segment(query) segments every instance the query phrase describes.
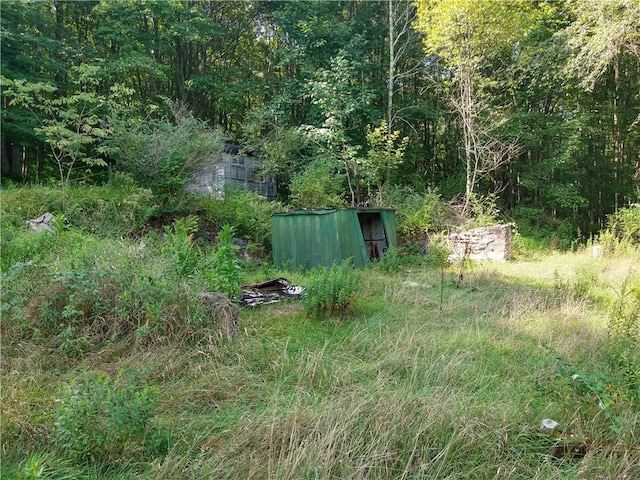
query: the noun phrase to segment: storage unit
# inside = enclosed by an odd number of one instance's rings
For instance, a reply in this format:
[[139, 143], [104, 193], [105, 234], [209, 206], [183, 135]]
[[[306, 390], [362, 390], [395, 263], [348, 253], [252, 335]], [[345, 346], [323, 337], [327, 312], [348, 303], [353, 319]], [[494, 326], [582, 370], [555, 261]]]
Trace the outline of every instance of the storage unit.
[[269, 200], [275, 200], [277, 195], [276, 184], [273, 176], [263, 171], [264, 161], [258, 158], [240, 155], [240, 147], [230, 144], [224, 144], [223, 151], [220, 156], [204, 163], [196, 174], [184, 188], [188, 191], [213, 196], [217, 198], [224, 198], [225, 190], [229, 187], [247, 191], [253, 191], [265, 197]]
[[272, 244], [274, 265], [280, 268], [310, 268], [322, 266], [330, 266], [334, 263], [350, 258], [355, 266], [364, 266], [371, 260], [377, 259], [386, 252], [388, 248], [396, 246], [397, 224], [394, 209], [353, 208], [351, 209], [306, 209], [284, 214], [276, 214], [272, 216]]

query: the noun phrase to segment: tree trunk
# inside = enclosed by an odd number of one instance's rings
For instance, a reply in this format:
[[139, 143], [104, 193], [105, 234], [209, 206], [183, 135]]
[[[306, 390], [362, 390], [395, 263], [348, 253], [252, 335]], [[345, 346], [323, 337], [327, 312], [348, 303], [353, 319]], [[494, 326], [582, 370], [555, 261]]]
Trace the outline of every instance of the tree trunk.
[[[393, 4], [393, 0], [388, 0], [389, 43], [389, 61], [387, 111], [387, 138], [390, 138], [393, 131], [392, 129], [393, 117], [393, 100], [395, 81], [395, 66], [396, 62], [395, 55], [395, 45], [396, 39], [394, 35], [394, 25]], [[391, 169], [391, 163], [390, 159], [391, 153], [389, 150], [389, 142], [387, 142], [387, 166], [385, 176], [385, 182], [387, 185], [390, 181]]]

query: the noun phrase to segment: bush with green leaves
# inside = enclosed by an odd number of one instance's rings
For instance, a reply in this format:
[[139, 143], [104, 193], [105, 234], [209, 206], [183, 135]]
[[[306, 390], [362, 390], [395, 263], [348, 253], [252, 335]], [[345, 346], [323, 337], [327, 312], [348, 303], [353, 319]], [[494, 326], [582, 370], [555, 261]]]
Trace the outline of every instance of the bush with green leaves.
[[2, 250], [2, 254], [0, 257], [0, 271], [7, 274], [15, 264], [29, 263], [34, 264], [38, 264], [47, 257], [50, 253], [56, 240], [49, 232], [40, 232], [36, 233], [27, 231], [23, 225], [18, 226], [2, 220], [2, 235], [0, 235], [0, 246]]
[[[192, 199], [192, 209], [198, 212], [205, 229], [215, 232], [219, 230], [226, 224], [232, 225], [234, 229], [234, 234], [250, 242], [248, 248], [259, 250], [267, 249], [271, 244], [271, 216], [275, 213], [283, 212], [286, 208], [278, 201], [269, 201], [264, 197], [254, 192], [240, 190], [229, 186], [225, 191], [224, 198], [220, 199], [204, 196], [199, 196]], [[204, 236], [208, 233], [204, 231], [199, 234]]]
[[[208, 315], [199, 298], [207, 268], [206, 257], [190, 241], [193, 218], [179, 220], [166, 238], [150, 234], [140, 241], [110, 240], [84, 234], [72, 228], [58, 235], [53, 232], [19, 232], [10, 240], [3, 234], [3, 262], [5, 250], [12, 252], [2, 274], [2, 333], [5, 341], [10, 342], [26, 339], [39, 341], [71, 358], [78, 358], [125, 335], [132, 341], [152, 342], [159, 338], [192, 338], [194, 334], [207, 335], [202, 326], [209, 326]], [[217, 276], [234, 284], [237, 292], [241, 276], [236, 268], [232, 281], [223, 275]], [[232, 249], [231, 261], [238, 262]]]
[[609, 310], [608, 337], [609, 342], [607, 352], [611, 370], [617, 373], [620, 378], [620, 383], [624, 391], [624, 396], [640, 407], [640, 276], [634, 279], [628, 278], [623, 283], [620, 291], [612, 303]]
[[84, 371], [80, 376], [62, 387], [55, 415], [55, 427], [52, 433], [52, 440], [54, 447], [67, 457], [81, 463], [102, 462], [114, 462], [126, 452], [127, 457], [132, 458], [145, 456], [150, 453], [146, 443], [153, 437], [153, 428], [151, 421], [156, 412], [158, 391], [141, 383], [137, 376], [120, 371], [114, 378], [94, 371]]
[[107, 166], [104, 156], [111, 152], [106, 141], [111, 132], [105, 120], [108, 111], [117, 111], [120, 102], [133, 91], [121, 85], [113, 85], [109, 97], [98, 93], [100, 84], [98, 76], [101, 66], [82, 64], [71, 68], [67, 73], [74, 83], [60, 96], [57, 85], [41, 82], [33, 83], [21, 78], [14, 80], [2, 77], [3, 95], [7, 97], [8, 105], [17, 105], [29, 112], [37, 119], [38, 126], [33, 129], [44, 139], [57, 170], [61, 189], [62, 212], [66, 211], [66, 193], [75, 171]]
[[318, 160], [309, 164], [304, 172], [297, 175], [292, 179], [290, 186], [290, 203], [297, 208], [340, 208], [346, 205], [342, 195], [342, 179], [336, 172], [336, 167], [327, 161]]
[[624, 250], [628, 250], [640, 245], [640, 204], [634, 204], [626, 208], [622, 208], [608, 217], [607, 229], [598, 235], [598, 240], [603, 246], [606, 252], [614, 252]]
[[150, 189], [137, 186], [130, 176], [120, 172], [111, 172], [109, 179], [103, 186], [71, 187], [68, 193], [68, 203], [65, 215], [70, 225], [81, 229], [85, 232], [105, 237], [115, 238], [136, 235], [141, 231], [149, 219], [154, 215], [157, 208], [156, 202]]
[[307, 281], [306, 289], [302, 297], [303, 310], [311, 317], [324, 318], [336, 317], [341, 318], [345, 316], [360, 290], [360, 272], [354, 269], [349, 259], [328, 268], [322, 267], [312, 270]]
[[523, 236], [534, 240], [537, 246], [552, 250], [556, 248], [567, 250], [571, 248], [574, 244], [578, 231], [575, 221], [571, 219], [561, 219], [548, 213], [544, 209], [522, 206], [516, 206], [514, 218], [517, 224], [519, 233]]
[[387, 192], [388, 206], [396, 209], [396, 213], [398, 220], [398, 234], [410, 242], [423, 243], [430, 232], [438, 232], [443, 229], [450, 212], [436, 191], [430, 190], [424, 193], [418, 193], [409, 188], [390, 188]]
[[623, 282], [621, 289], [611, 303], [608, 310], [607, 340], [603, 345], [601, 357], [597, 358], [595, 363], [589, 367], [579, 368], [555, 354], [558, 373], [573, 390], [576, 398], [582, 402], [580, 408], [587, 414], [601, 415], [606, 422], [607, 426], [619, 442], [627, 435], [629, 440], [634, 441], [634, 433], [623, 429], [624, 420], [618, 413], [630, 407], [637, 410], [640, 404], [640, 279], [629, 278]]
[[497, 202], [497, 196], [494, 194], [483, 196], [472, 194], [469, 200], [470, 215], [464, 222], [464, 228], [470, 229], [494, 225], [500, 222], [500, 211]]
[[218, 241], [215, 249], [208, 259], [204, 273], [208, 289], [227, 294], [231, 299], [235, 299], [238, 295], [240, 291], [240, 286], [242, 279], [242, 268], [239, 260], [236, 255], [236, 247], [233, 242], [234, 229], [229, 225], [224, 225], [218, 235]]
[[115, 148], [118, 169], [131, 175], [140, 186], [150, 189], [163, 208], [172, 208], [183, 203], [187, 194], [184, 187], [205, 162], [222, 154], [223, 142], [222, 133], [209, 127], [204, 123], [193, 116], [183, 105], [171, 103], [170, 108], [173, 118], [169, 119], [142, 121], [138, 120], [114, 121], [114, 134], [110, 140], [111, 146]]
[[193, 273], [197, 269], [200, 257], [197, 247], [194, 246], [193, 240], [193, 236], [198, 230], [198, 217], [193, 214], [181, 219], [175, 219], [172, 225], [165, 227], [165, 231], [166, 243], [162, 250], [164, 255], [168, 257], [176, 273], [180, 277], [185, 277]]

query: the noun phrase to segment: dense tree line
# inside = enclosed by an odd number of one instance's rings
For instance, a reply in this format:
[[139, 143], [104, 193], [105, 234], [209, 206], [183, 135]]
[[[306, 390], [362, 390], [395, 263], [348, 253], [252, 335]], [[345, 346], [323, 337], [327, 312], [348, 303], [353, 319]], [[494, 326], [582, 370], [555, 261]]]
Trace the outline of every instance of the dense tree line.
[[[278, 178], [281, 192], [294, 196], [311, 183], [331, 197], [348, 203], [385, 202], [386, 192], [401, 185], [418, 192], [436, 188], [445, 198], [457, 197], [465, 208], [474, 198], [494, 194], [506, 212], [540, 227], [562, 220], [564, 228], [588, 234], [601, 227], [607, 214], [638, 199], [640, 177], [640, 0], [515, 0], [504, 2], [488, 0], [274, 1], [51, 1], [2, 1], [1, 14], [3, 96], [2, 101], [2, 177], [30, 181], [53, 177], [51, 154], [56, 152], [51, 122], [65, 118], [65, 110], [85, 116], [87, 103], [95, 106], [76, 132], [87, 137], [84, 167], [97, 172], [118, 157], [107, 139], [115, 130], [136, 121], [163, 120], [177, 103], [184, 105], [198, 119], [223, 130], [225, 138], [263, 156]], [[50, 107], [16, 101], [18, 86], [33, 96], [46, 93]]]

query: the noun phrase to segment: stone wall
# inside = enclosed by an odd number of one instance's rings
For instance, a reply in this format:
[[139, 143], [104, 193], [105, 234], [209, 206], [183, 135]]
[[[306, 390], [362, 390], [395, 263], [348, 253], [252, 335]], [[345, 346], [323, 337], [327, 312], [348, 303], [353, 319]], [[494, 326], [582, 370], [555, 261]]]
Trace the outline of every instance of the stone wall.
[[505, 261], [511, 258], [511, 229], [509, 225], [494, 225], [494, 226], [478, 228], [464, 232], [449, 234], [446, 239], [452, 251], [450, 258], [452, 262], [466, 257], [473, 260], [487, 260], [500, 262]]

